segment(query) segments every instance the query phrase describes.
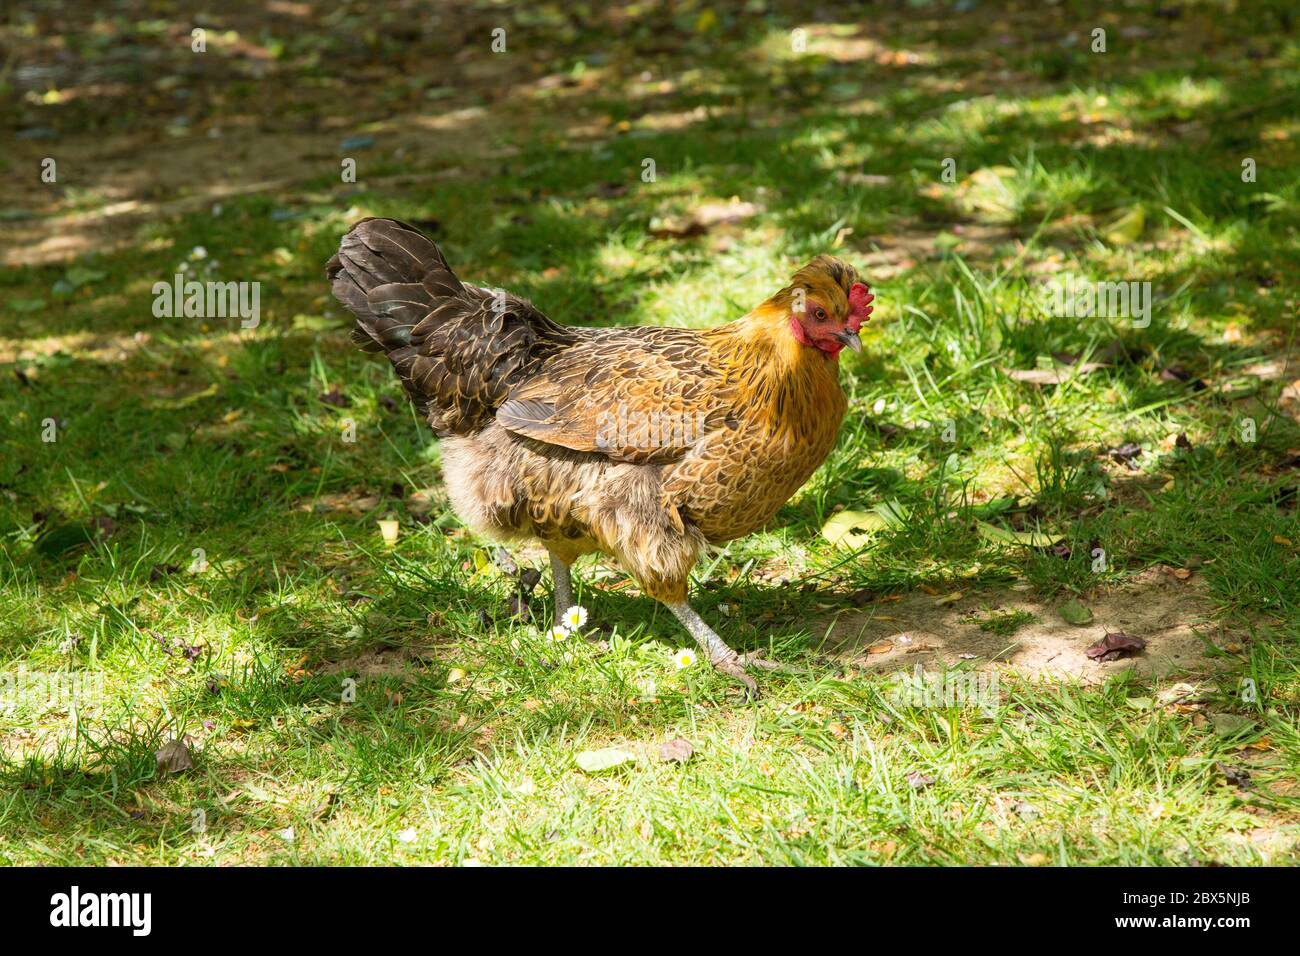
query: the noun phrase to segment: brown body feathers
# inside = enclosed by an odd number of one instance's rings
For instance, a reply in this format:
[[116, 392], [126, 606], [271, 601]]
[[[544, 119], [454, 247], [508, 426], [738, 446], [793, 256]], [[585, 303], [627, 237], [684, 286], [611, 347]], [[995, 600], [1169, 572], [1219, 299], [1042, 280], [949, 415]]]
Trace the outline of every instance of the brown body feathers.
[[584, 328], [556, 325], [524, 299], [460, 282], [435, 245], [412, 227], [392, 220], [370, 219], [356, 223], [327, 267], [335, 296], [358, 317], [354, 338], [365, 350], [385, 352], [415, 406], [443, 440], [444, 474], [454, 509], [475, 531], [502, 540], [539, 539], [566, 562], [597, 549], [616, 558], [653, 597], [671, 602], [685, 599], [688, 574], [704, 545], [734, 539], [763, 525], [824, 460], [834, 443], [845, 408], [836, 358], [797, 340], [790, 328], [790, 299], [805, 292], [830, 308], [844, 307], [857, 276], [839, 260], [821, 256], [795, 276], [794, 283], [742, 318], [716, 329]]

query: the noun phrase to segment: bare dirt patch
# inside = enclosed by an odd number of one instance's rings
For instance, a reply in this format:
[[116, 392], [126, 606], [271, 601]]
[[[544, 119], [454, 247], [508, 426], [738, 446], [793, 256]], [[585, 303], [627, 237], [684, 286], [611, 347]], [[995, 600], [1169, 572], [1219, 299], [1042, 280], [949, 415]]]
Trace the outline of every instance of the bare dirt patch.
[[[1204, 581], [1196, 577], [1185, 581], [1151, 568], [1123, 586], [1084, 594], [1082, 602], [1094, 615], [1087, 625], [1071, 625], [1058, 612], [1066, 597], [1045, 601], [1013, 588], [966, 592], [956, 602], [917, 592], [894, 601], [843, 614], [835, 620], [824, 650], [862, 668], [885, 671], [930, 664], [1006, 665], [1029, 676], [1044, 676], [1095, 684], [1128, 669], [1143, 677], [1198, 674], [1213, 671], [1215, 659], [1206, 656], [1207, 643], [1226, 648], [1241, 640], [1213, 622]], [[1085, 651], [1109, 632], [1122, 631], [1146, 640], [1145, 651], [1106, 664], [1087, 658]], [[1034, 616], [1009, 635], [982, 630], [978, 621], [1018, 611]]]
[[318, 670], [322, 674], [344, 674], [380, 678], [390, 677], [408, 681], [415, 679], [415, 673], [436, 657], [436, 647], [426, 646], [381, 647], [369, 649], [346, 659], [330, 662]]

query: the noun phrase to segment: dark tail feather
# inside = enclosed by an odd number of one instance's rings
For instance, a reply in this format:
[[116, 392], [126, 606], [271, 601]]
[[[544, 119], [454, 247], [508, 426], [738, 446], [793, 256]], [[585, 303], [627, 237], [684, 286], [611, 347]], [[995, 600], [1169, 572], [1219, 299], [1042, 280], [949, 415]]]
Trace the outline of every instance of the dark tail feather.
[[515, 386], [551, 354], [577, 341], [577, 331], [551, 322], [531, 304], [508, 293], [460, 283], [435, 244], [410, 225], [390, 219], [364, 219], [353, 226], [326, 267], [335, 297], [357, 317], [352, 340], [365, 351], [384, 352], [421, 417], [425, 417], [438, 435], [473, 433], [492, 421], [496, 410]]
[[450, 269], [437, 246], [414, 227], [392, 219], [367, 218], [357, 222], [342, 240], [339, 251], [326, 265], [334, 296], [358, 318], [352, 334], [353, 341], [365, 351], [391, 353], [411, 346], [411, 330], [446, 298], [463, 296], [465, 287]]

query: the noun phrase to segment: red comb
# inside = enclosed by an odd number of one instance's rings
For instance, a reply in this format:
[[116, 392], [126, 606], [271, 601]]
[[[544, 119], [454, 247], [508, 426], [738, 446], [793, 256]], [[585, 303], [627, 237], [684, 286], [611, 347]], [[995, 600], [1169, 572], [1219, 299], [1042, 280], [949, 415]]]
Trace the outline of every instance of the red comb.
[[869, 319], [872, 309], [871, 304], [875, 297], [870, 294], [868, 286], [862, 283], [854, 283], [849, 292], [850, 317], [850, 325], [856, 330], [861, 324]]

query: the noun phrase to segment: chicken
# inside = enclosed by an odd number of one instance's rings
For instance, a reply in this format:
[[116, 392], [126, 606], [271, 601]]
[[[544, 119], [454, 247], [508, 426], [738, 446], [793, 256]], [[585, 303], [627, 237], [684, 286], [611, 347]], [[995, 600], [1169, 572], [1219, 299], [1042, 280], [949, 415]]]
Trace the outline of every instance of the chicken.
[[838, 382], [838, 355], [845, 346], [860, 351], [859, 327], [870, 317], [873, 297], [854, 269], [835, 257], [820, 255], [794, 274], [792, 282], [737, 321], [712, 329], [572, 327], [554, 323], [525, 299], [458, 280], [436, 245], [410, 225], [390, 219], [365, 219], [352, 226], [326, 268], [335, 297], [357, 317], [352, 339], [365, 351], [385, 353], [411, 401], [441, 439], [444, 477], [453, 509], [475, 532], [497, 541], [540, 541], [550, 554], [556, 621], [573, 602], [570, 566], [582, 555], [599, 551], [615, 559], [649, 595], [666, 605], [699, 645], [712, 666], [758, 692], [748, 667], [773, 667], [771, 662], [733, 651], [687, 603], [689, 573], [705, 548], [748, 534], [766, 523], [824, 460], [833, 446], [847, 404]]

